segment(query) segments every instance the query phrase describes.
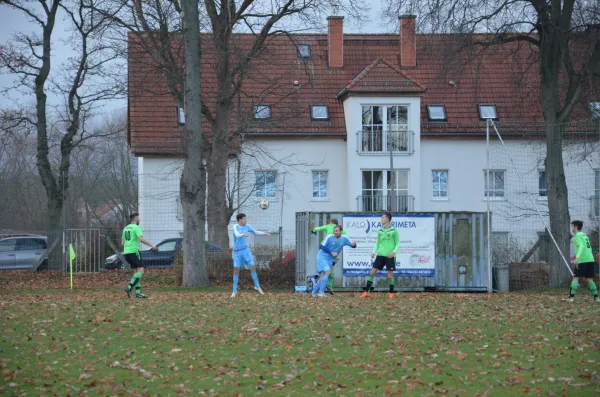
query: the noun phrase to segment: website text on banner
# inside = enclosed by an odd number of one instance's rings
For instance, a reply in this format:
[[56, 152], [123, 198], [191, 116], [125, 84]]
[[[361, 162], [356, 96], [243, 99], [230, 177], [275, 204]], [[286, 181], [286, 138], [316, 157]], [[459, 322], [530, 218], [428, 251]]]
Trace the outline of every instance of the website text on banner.
[[[408, 215], [394, 214], [390, 225], [398, 230], [400, 238], [400, 248], [396, 255], [396, 269], [393, 276], [422, 277], [435, 277], [435, 219], [433, 215]], [[381, 227], [381, 214], [365, 215], [358, 215], [348, 214], [343, 216], [343, 226], [349, 238], [357, 241], [357, 249], [343, 249], [343, 275], [349, 277], [363, 277], [368, 275], [372, 267], [373, 260], [371, 256], [377, 239], [378, 232]], [[386, 271], [379, 271], [376, 276], [386, 276]]]

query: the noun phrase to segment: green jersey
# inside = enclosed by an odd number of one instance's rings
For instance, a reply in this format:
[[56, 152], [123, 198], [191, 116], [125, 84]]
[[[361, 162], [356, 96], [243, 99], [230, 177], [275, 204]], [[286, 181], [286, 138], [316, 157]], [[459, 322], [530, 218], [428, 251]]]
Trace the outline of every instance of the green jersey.
[[[313, 231], [316, 232], [322, 231], [326, 231], [326, 235], [330, 235], [334, 233], [334, 230], [337, 225], [333, 224], [328, 224], [326, 225], [314, 228]], [[347, 234], [345, 230], [342, 230], [342, 235], [347, 235]]]
[[124, 242], [124, 250], [123, 254], [127, 254], [138, 253], [139, 251], [140, 237], [144, 236], [143, 235], [142, 230], [138, 225], [134, 224], [128, 224], [124, 229], [122, 235], [122, 239]]
[[595, 261], [588, 236], [582, 232], [577, 232], [574, 237], [573, 242], [574, 240], [575, 256], [578, 260], [579, 258], [579, 263], [594, 263]]
[[378, 256], [388, 256], [391, 252], [396, 253], [400, 247], [399, 234], [397, 230], [392, 226], [388, 228], [381, 228], [378, 232], [377, 240], [373, 252]]

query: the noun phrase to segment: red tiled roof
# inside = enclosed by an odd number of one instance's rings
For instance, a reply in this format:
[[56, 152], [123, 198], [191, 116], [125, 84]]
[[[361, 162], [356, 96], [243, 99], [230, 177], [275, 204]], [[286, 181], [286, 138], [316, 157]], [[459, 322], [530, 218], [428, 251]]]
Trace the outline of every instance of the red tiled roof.
[[[239, 96], [235, 98], [231, 131], [259, 134], [292, 133], [305, 136], [344, 136], [346, 132], [342, 100], [336, 97], [344, 91], [377, 91], [383, 94], [404, 89], [421, 96], [421, 134], [443, 133], [448, 125], [456, 133], [484, 130], [476, 108], [479, 103], [496, 103], [500, 121], [538, 122], [543, 120], [539, 97], [539, 69], [532, 47], [516, 42], [490, 48], [484, 51], [473, 49], [460, 52], [460, 35], [417, 35], [417, 67], [404, 70], [399, 67], [399, 35], [344, 35], [344, 68], [329, 68], [327, 62], [327, 34], [279, 36], [272, 38], [259, 56], [253, 60]], [[139, 155], [176, 155], [181, 152], [181, 135], [178, 129], [175, 102], [168, 92], [164, 77], [135, 42], [135, 38], [130, 37], [129, 66], [129, 103], [130, 141], [133, 152]], [[216, 102], [215, 50], [208, 35], [202, 35], [202, 92], [204, 100], [214, 114]], [[448, 123], [430, 123], [427, 118], [427, 104], [445, 104]], [[272, 117], [268, 120], [252, 120], [252, 104], [272, 104]], [[310, 104], [328, 104], [330, 118], [326, 121], [310, 120]], [[249, 35], [235, 35], [233, 44], [241, 49], [249, 49], [255, 37]], [[299, 60], [295, 44], [311, 44], [312, 57], [308, 60]], [[573, 118], [589, 118], [590, 112], [583, 100], [574, 111]], [[597, 98], [599, 84], [594, 84], [596, 92], [588, 92], [589, 98]], [[203, 132], [210, 133], [210, 125], [204, 119]], [[232, 60], [243, 51], [237, 50]]]
[[426, 91], [426, 88], [414, 80], [404, 72], [392, 64], [382, 58], [378, 58], [354, 78], [337, 96], [337, 98], [343, 98], [346, 94], [355, 93], [421, 93]]

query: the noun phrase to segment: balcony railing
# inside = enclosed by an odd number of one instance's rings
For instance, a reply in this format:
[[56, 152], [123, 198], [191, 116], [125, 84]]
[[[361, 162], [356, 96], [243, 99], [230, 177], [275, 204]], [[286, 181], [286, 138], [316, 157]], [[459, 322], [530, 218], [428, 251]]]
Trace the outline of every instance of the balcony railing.
[[357, 211], [369, 212], [390, 211], [395, 211], [405, 213], [414, 211], [414, 197], [407, 195], [399, 195], [395, 197], [395, 205], [392, 206], [393, 203], [390, 195], [364, 195], [357, 197]]
[[360, 154], [389, 154], [391, 149], [396, 154], [410, 155], [414, 153], [414, 132], [406, 130], [390, 130], [386, 131], [366, 129], [357, 132], [357, 152]]

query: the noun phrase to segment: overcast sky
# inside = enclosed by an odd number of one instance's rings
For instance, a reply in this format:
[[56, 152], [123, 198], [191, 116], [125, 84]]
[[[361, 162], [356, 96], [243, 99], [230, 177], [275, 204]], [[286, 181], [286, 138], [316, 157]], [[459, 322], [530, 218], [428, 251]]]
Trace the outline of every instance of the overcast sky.
[[[36, 25], [29, 22], [22, 12], [16, 11], [5, 6], [0, 6], [0, 42], [4, 45], [11, 41], [13, 34], [20, 32], [27, 32], [27, 29], [35, 28]], [[53, 62], [52, 67], [55, 71], [72, 53], [69, 47], [64, 44], [64, 41], [69, 39], [70, 34], [66, 30], [69, 25], [67, 22], [63, 21], [61, 16], [56, 22], [55, 29], [53, 33], [52, 60]], [[369, 14], [370, 21], [359, 28], [347, 23], [344, 28], [345, 33], [383, 33], [391, 29], [385, 26], [380, 22], [381, 8], [380, 2], [373, 2], [369, 9]], [[11, 96], [0, 95], [0, 108], [14, 107], [16, 103], [23, 105], [34, 105], [34, 99], [33, 95], [29, 98], [25, 98], [21, 94], [14, 92]], [[98, 112], [99, 115], [109, 113], [126, 107], [126, 99], [108, 101]], [[4, 89], [13, 85], [14, 77], [3, 72], [0, 76], [0, 89]], [[58, 98], [54, 97], [49, 97], [49, 103], [54, 104], [58, 103]]]

